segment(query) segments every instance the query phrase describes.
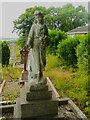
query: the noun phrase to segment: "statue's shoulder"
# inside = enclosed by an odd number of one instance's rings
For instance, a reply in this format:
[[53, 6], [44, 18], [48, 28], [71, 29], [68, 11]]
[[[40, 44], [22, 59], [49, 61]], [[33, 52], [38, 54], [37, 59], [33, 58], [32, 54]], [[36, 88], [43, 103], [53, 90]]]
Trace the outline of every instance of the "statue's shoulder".
[[34, 22], [32, 25], [33, 30], [34, 29], [36, 28], [36, 24]]

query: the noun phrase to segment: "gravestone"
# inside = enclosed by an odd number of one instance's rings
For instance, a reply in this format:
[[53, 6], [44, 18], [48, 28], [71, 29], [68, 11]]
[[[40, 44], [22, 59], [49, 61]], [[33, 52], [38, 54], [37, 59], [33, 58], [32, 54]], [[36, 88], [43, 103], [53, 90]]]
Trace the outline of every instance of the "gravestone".
[[28, 80], [28, 72], [26, 68], [27, 64], [27, 60], [29, 51], [27, 47], [24, 47], [20, 52], [21, 55], [23, 59], [24, 69], [22, 72], [22, 74], [20, 80], [20, 84], [24, 85], [24, 82]]

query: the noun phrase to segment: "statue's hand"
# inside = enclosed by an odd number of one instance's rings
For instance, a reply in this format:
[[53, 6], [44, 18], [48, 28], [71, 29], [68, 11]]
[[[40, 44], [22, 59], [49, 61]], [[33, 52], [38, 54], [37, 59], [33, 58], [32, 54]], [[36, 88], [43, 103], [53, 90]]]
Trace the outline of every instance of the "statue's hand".
[[29, 45], [25, 45], [23, 49], [28, 50], [30, 49], [30, 46]]

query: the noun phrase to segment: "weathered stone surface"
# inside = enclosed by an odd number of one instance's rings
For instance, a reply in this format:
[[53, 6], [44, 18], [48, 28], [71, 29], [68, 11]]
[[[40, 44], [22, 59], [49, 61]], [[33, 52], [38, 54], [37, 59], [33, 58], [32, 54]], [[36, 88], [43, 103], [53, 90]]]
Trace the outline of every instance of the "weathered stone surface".
[[36, 100], [46, 100], [47, 98], [47, 100], [52, 98], [52, 92], [50, 91], [39, 91], [33, 92], [29, 91], [31, 92], [27, 92], [26, 99], [27, 101]]
[[58, 102], [55, 100], [45, 100], [41, 101], [33, 101], [35, 102], [31, 101], [33, 102], [28, 102], [25, 104], [21, 104], [21, 117], [24, 118], [36, 117], [48, 115], [56, 115], [58, 112]]
[[45, 119], [43, 120], [48, 120], [49, 117], [51, 120], [55, 120], [52, 118], [56, 118], [54, 119], [57, 120], [56, 117], [57, 115], [58, 117], [58, 101], [57, 99], [53, 99], [52, 96], [52, 91], [48, 90], [48, 88], [47, 84], [46, 84], [31, 86], [29, 84], [25, 84], [25, 85], [22, 89], [21, 87], [20, 94], [20, 100], [21, 101], [17, 102], [17, 104], [15, 108], [15, 117], [13, 118], [20, 118], [25, 119], [23, 118], [27, 119], [28, 118], [32, 120], [32, 118], [35, 118], [35, 120], [37, 119], [38, 120], [42, 119], [41, 120]]
[[17, 98], [16, 103], [16, 105], [14, 107], [14, 118], [21, 118], [21, 108], [20, 101], [21, 103], [20, 98]]
[[41, 91], [48, 90], [48, 86], [46, 84], [42, 85], [30, 86], [30, 91]]
[[22, 82], [22, 80], [26, 80], [27, 82], [28, 78], [28, 71], [22, 71], [22, 75], [20, 79]]

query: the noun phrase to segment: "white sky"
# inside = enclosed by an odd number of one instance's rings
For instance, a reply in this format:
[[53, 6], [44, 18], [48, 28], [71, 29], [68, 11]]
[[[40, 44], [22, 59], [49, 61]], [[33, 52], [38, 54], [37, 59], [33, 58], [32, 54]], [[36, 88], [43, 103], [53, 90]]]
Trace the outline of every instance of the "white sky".
[[0, 0], [0, 17], [1, 15], [0, 20], [0, 37], [7, 38], [16, 38], [17, 36], [14, 32], [12, 35], [13, 25], [13, 21], [19, 17], [19, 15], [21, 15], [27, 8], [37, 6], [35, 5], [39, 6], [43, 6], [48, 7], [52, 6], [56, 7], [60, 7], [68, 3], [68, 2], [72, 3], [75, 7], [79, 5], [81, 5], [85, 6], [88, 11], [88, 0], [76, 0], [74, 3], [73, 0], [63, 0], [63, 3], [62, 0], [55, 0], [55, 2], [52, 0], [42, 0], [42, 3], [41, 0], [13, 0], [13, 2], [10, 0]]

